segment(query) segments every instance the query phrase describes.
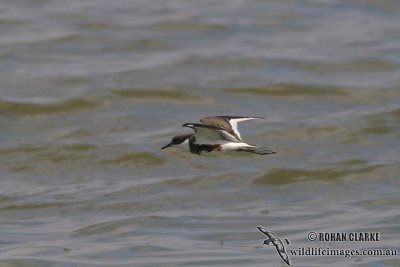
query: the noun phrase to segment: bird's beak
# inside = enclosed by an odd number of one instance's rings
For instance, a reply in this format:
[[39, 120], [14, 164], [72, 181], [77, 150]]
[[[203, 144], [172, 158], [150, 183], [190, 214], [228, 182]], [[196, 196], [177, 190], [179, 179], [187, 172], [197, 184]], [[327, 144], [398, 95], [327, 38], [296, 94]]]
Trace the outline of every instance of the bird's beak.
[[161, 148], [162, 149], [164, 149], [169, 147], [173, 144], [171, 143], [170, 143], [166, 145]]

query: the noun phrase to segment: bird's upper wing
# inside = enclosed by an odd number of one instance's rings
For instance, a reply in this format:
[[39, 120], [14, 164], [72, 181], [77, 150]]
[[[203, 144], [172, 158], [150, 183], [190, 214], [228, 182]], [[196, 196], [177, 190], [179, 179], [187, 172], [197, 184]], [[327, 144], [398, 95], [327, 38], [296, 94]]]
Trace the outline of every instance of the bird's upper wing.
[[216, 142], [221, 144], [233, 142], [238, 142], [238, 140], [231, 134], [226, 131], [222, 128], [217, 126], [200, 124], [194, 123], [186, 123], [181, 126], [186, 127], [188, 127], [194, 129], [195, 133], [195, 143], [198, 144], [215, 144]]
[[210, 117], [205, 117], [200, 119], [201, 122], [206, 125], [211, 125], [227, 129], [227, 132], [234, 136], [239, 140], [237, 141], [242, 141], [242, 139], [239, 131], [238, 130], [237, 123], [243, 121], [257, 119], [263, 119], [263, 117], [254, 117], [234, 116], [214, 116]]
[[269, 237], [270, 238], [274, 237], [274, 236], [270, 234], [273, 232], [271, 232], [267, 229], [263, 227], [259, 226], [257, 226], [258, 230]]

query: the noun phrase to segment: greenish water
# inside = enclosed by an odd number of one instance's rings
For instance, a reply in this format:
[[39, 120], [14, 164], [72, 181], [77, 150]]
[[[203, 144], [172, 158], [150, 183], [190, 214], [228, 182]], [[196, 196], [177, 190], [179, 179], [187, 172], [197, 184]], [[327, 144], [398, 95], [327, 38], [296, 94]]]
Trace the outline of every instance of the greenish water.
[[[0, 8], [0, 184], [0, 267], [21, 266], [277, 266], [286, 266], [273, 247], [261, 246], [265, 237], [255, 227], [261, 225], [290, 241], [286, 249], [317, 247], [333, 249], [396, 249], [400, 254], [400, 182], [399, 178], [400, 132], [400, 4], [396, 1], [256, 1], [212, 1], [44, 0], [36, 1], [2, 1]], [[267, 156], [238, 153], [197, 156], [173, 149], [159, 150], [176, 134], [190, 132], [181, 124], [211, 115], [239, 115], [266, 116], [265, 120], [245, 121], [241, 126], [242, 136], [251, 143], [258, 144], [279, 153]], [[289, 256], [293, 266], [400, 266], [399, 256]], [[380, 232], [380, 242], [313, 242], [306, 239], [309, 232]]]

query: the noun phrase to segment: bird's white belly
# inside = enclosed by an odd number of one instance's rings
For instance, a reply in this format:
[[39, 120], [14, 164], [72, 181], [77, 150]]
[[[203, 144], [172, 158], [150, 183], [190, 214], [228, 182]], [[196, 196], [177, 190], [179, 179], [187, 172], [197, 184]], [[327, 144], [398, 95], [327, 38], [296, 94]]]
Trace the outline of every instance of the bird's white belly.
[[230, 143], [221, 144], [221, 150], [224, 151], [230, 151], [237, 150], [243, 148], [257, 148], [257, 146], [256, 146], [241, 142], [228, 142]]

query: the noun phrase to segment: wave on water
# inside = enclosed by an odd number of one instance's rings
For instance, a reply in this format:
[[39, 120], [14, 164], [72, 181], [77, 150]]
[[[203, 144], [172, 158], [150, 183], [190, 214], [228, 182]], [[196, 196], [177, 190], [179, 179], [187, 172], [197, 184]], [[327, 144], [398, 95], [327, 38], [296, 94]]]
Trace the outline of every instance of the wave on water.
[[97, 107], [103, 104], [97, 100], [93, 100], [85, 98], [72, 98], [68, 99], [59, 101], [49, 101], [37, 100], [29, 102], [27, 101], [19, 101], [7, 99], [0, 99], [0, 113], [4, 115], [33, 116], [36, 115], [42, 115], [60, 113], [70, 112]]

